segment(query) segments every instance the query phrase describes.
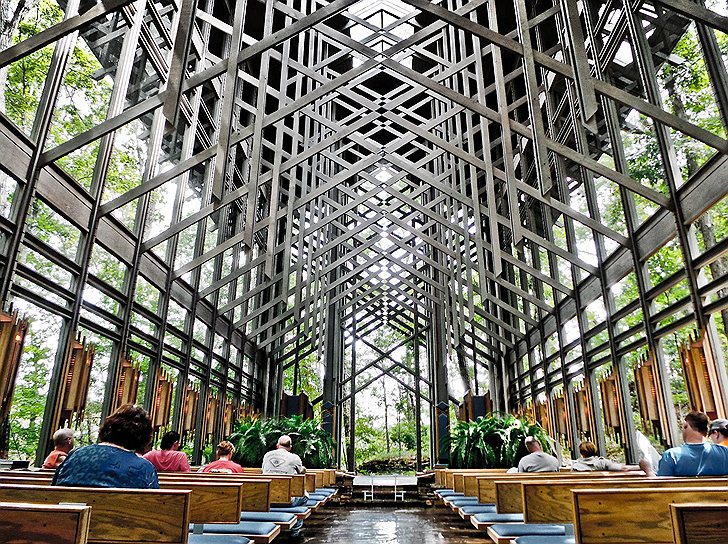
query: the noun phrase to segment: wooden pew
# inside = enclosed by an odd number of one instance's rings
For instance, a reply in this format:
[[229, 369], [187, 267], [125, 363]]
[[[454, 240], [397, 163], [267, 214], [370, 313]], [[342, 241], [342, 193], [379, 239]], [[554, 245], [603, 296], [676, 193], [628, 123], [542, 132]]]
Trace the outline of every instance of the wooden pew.
[[[636, 478], [646, 479], [644, 476], [636, 476], [635, 472], [616, 473], [612, 472], [567, 472], [569, 473], [512, 473], [499, 476], [487, 476], [488, 498], [492, 493], [492, 500], [487, 502], [495, 503], [498, 514], [517, 514], [523, 512], [521, 493], [521, 484], [525, 482], [538, 482], [543, 481], [551, 483], [585, 481], [591, 481], [604, 479], [609, 482], [613, 481], [630, 480]], [[461, 507], [457, 509], [464, 520], [469, 518], [472, 524], [479, 530], [486, 530], [494, 523], [500, 523], [495, 521], [481, 521], [464, 513]], [[484, 492], [483, 477], [478, 477], [481, 492]], [[481, 498], [480, 502], [486, 502]]]
[[[438, 469], [436, 472], [436, 478], [439, 472], [440, 477], [439, 481], [436, 479], [436, 484], [447, 489], [452, 489], [457, 492], [465, 492], [464, 481], [465, 475], [479, 475], [483, 476], [492, 475], [505, 474], [508, 469]], [[473, 493], [472, 497], [478, 494]]]
[[2, 483], [0, 487], [0, 502], [44, 504], [73, 503], [92, 506], [88, 537], [88, 542], [95, 543], [131, 544], [141, 542], [175, 544], [186, 544], [189, 520], [190, 491], [64, 487], [55, 487], [44, 485], [16, 485]]
[[715, 544], [721, 542], [728, 542], [728, 504], [710, 503], [703, 504], [693, 503], [670, 504], [674, 544]]
[[728, 487], [684, 487], [679, 489], [665, 487], [659, 488], [595, 490], [573, 490], [575, 517], [575, 533], [577, 541], [583, 544], [624, 544], [628, 543], [673, 544], [673, 531], [670, 505], [674, 503], [709, 503], [728, 504]]
[[635, 472], [542, 472], [538, 473], [512, 473], [496, 475], [477, 476], [478, 488], [478, 497], [480, 503], [496, 503], [497, 498], [495, 482], [500, 481], [524, 481], [534, 479], [565, 479], [610, 477], [615, 478], [634, 477]]
[[[709, 489], [726, 484], [726, 480], [718, 478], [681, 478], [657, 479], [642, 477], [634, 478], [605, 478], [563, 481], [563, 479], [555, 480], [525, 481], [520, 484], [522, 499], [522, 508], [525, 523], [546, 524], [572, 524], [575, 520], [573, 490], [590, 489], [642, 489], [659, 487], [672, 489], [704, 487]], [[516, 537], [506, 538], [498, 535], [492, 527], [488, 527], [488, 534], [495, 543], [504, 544]]]
[[87, 506], [61, 505], [44, 505], [24, 503], [15, 503], [1, 502], [0, 507], [0, 541], [4, 544], [25, 544], [35, 542], [52, 542], [56, 544], [86, 544], [88, 538], [91, 508]]
[[248, 480], [252, 481], [258, 479], [262, 481], [270, 482], [270, 490], [269, 492], [271, 504], [290, 504], [291, 497], [304, 495], [302, 490], [304, 481], [302, 476], [268, 475], [243, 473], [243, 474], [198, 473], [160, 473], [158, 477], [170, 480], [180, 480], [185, 481], [195, 479], [205, 479], [215, 481], [220, 478]]
[[[269, 482], [259, 479], [226, 479], [227, 474], [216, 474], [211, 478], [192, 477], [186, 480], [176, 479], [168, 479], [160, 474], [160, 486], [165, 489], [187, 489], [191, 490], [190, 523], [195, 524], [239, 524], [241, 511], [250, 511], [245, 508], [246, 498], [250, 501], [251, 495], [265, 493], [265, 499], [259, 502], [264, 505], [268, 505], [267, 494]], [[277, 537], [282, 529], [290, 529], [295, 522], [293, 520], [287, 523], [275, 523], [276, 528], [268, 533], [262, 534], [249, 533], [243, 530], [236, 534], [246, 537], [258, 543], [267, 544]], [[267, 508], [258, 511], [268, 512]]]
[[249, 509], [255, 511], [268, 511], [274, 492], [279, 500], [288, 493], [288, 482], [275, 482], [271, 479], [256, 477], [249, 477], [244, 474], [227, 474], [217, 473], [213, 474], [201, 473], [159, 473], [159, 483], [166, 482], [236, 482], [244, 484], [244, 500], [252, 501]]
[[[192, 485], [200, 485], [200, 492], [202, 496], [198, 498], [195, 494], [191, 500], [191, 510], [195, 511], [198, 502], [215, 502], [214, 494], [221, 491], [215, 488], [215, 484], [234, 486], [241, 489], [240, 511], [267, 512], [270, 508], [269, 481], [261, 479], [235, 478], [227, 478], [231, 475], [218, 474], [212, 475], [193, 475], [186, 473], [190, 478], [169, 478], [167, 473], [159, 473], [160, 488], [165, 489], [192, 489]], [[51, 485], [52, 473], [39, 476], [9, 477], [0, 471], [0, 484], [39, 485]], [[227, 516], [229, 512], [220, 511], [219, 516]], [[208, 486], [206, 493], [204, 486]]]

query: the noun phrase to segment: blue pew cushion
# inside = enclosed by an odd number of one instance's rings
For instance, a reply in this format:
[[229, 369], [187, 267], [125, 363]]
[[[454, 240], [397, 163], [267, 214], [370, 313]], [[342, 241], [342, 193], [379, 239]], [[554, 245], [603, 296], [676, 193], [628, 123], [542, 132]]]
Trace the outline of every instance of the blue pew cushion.
[[466, 505], [459, 508], [465, 514], [471, 515], [483, 513], [496, 513], [496, 508], [495, 504], [478, 504], [474, 505]]
[[247, 521], [279, 523], [288, 523], [296, 517], [294, 513], [280, 512], [251, 512], [245, 511], [241, 513], [240, 521]]
[[469, 504], [478, 504], [478, 497], [468, 497], [462, 496], [464, 497], [447, 498], [446, 501], [451, 504], [457, 506]]
[[519, 537], [515, 539], [516, 544], [576, 544], [575, 536], [543, 536], [530, 535]]
[[188, 537], [188, 544], [250, 544], [252, 541], [246, 537], [234, 535], [210, 534], [190, 534]]
[[523, 514], [519, 513], [508, 514], [502, 513], [503, 514], [495, 513], [480, 513], [473, 516], [477, 521], [481, 522], [504, 523], [514, 522], [519, 523], [523, 523]]
[[258, 535], [266, 535], [276, 530], [277, 526], [273, 523], [269, 522], [250, 522], [247, 521], [236, 524], [204, 524], [204, 533], [217, 534], [235, 534]]
[[306, 507], [312, 508], [317, 506], [320, 502], [320, 501], [313, 499], [309, 499], [305, 504]]
[[454, 496], [464, 496], [464, 492], [457, 492], [451, 489], [441, 489], [435, 491], [435, 494], [442, 498]]
[[564, 524], [543, 524], [533, 523], [527, 524], [523, 523], [498, 523], [491, 526], [491, 531], [502, 537], [513, 537], [533, 535], [566, 535], [566, 529]]
[[330, 488], [318, 488], [314, 490], [316, 494], [323, 494], [332, 495], [336, 493], [338, 489]]
[[294, 514], [304, 514], [308, 512], [309, 508], [305, 506], [300, 506], [294, 507], [288, 506], [290, 507], [271, 507], [270, 510], [272, 512], [284, 512]]
[[309, 494], [308, 498], [311, 500], [322, 501], [326, 500], [328, 499], [328, 495], [318, 494]]

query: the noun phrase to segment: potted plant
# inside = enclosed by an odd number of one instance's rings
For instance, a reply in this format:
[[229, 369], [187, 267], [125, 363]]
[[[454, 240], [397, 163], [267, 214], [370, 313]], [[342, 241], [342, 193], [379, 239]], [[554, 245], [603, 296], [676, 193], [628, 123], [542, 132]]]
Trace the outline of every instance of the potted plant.
[[451, 434], [451, 467], [456, 468], [508, 468], [516, 466], [521, 457], [527, 454], [524, 443], [525, 436], [534, 436], [539, 439], [545, 449], [549, 450], [546, 432], [540, 425], [523, 421], [510, 414], [501, 414], [493, 413], [484, 417], [480, 417], [473, 421], [461, 421], [457, 422]]

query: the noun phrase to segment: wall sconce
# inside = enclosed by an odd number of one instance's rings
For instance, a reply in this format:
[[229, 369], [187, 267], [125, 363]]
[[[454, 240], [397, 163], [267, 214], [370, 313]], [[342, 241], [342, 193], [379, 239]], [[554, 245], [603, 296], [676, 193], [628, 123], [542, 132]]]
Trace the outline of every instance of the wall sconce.
[[238, 410], [236, 408], [236, 404], [233, 400], [228, 398], [226, 401], [224, 412], [224, 424], [223, 435], [226, 437], [233, 433], [232, 432], [235, 421], [235, 416]]
[[54, 429], [67, 425], [79, 426], [83, 417], [87, 401], [92, 367], [95, 355], [95, 347], [93, 343], [86, 344], [86, 338], [71, 339], [71, 345], [67, 355], [64, 374], [65, 378], [61, 391], [60, 411]]
[[722, 418], [726, 417], [726, 408], [724, 404], [713, 351], [705, 330], [696, 331], [694, 338], [691, 334], [687, 342], [681, 345], [679, 351], [681, 359], [689, 402], [691, 410], [701, 411], [707, 414], [710, 419]]
[[569, 421], [564, 394], [562, 390], [558, 395], [554, 396], [552, 400], [554, 408], [554, 414], [552, 420], [553, 421], [555, 434], [562, 436], [568, 436], [569, 432]]
[[171, 408], [172, 402], [172, 395], [174, 383], [174, 376], [167, 374], [162, 368], [158, 368], [156, 376], [156, 388], [154, 402], [152, 419], [155, 429], [168, 426], [170, 421]]
[[219, 406], [219, 393], [214, 393], [210, 392], [208, 397], [205, 420], [205, 431], [202, 436], [209, 436], [214, 434], [214, 428]]
[[535, 420], [545, 429], [547, 433], [551, 435], [555, 434], [553, 431], [549, 404], [547, 400], [535, 403], [534, 411], [535, 415]]
[[573, 394], [576, 411], [576, 420], [577, 430], [579, 434], [584, 436], [589, 440], [593, 439], [594, 435], [592, 424], [592, 416], [591, 401], [589, 393], [589, 388], [586, 382], [574, 386]]
[[622, 431], [621, 427], [620, 410], [620, 398], [617, 391], [617, 383], [616, 376], [609, 374], [599, 381], [599, 385], [601, 394], [604, 419], [607, 429], [612, 431], [615, 437], [621, 442]]
[[188, 382], [187, 388], [184, 399], [182, 415], [182, 433], [185, 434], [190, 432], [194, 432], [196, 423], [200, 393], [193, 384]]
[[26, 318], [18, 319], [18, 311], [12, 313], [0, 312], [0, 458], [7, 458], [9, 437], [6, 430], [9, 429], [9, 419], [12, 403], [12, 399], [25, 338], [30, 321]]
[[129, 354], [122, 359], [116, 388], [114, 398], [114, 411], [124, 404], [135, 404], [137, 400], [138, 388], [139, 380], [141, 372], [139, 363], [133, 360]]
[[650, 350], [641, 360], [635, 368], [635, 384], [637, 393], [640, 415], [645, 429], [651, 429], [656, 438], [665, 445], [664, 433], [661, 427], [663, 421], [667, 422], [665, 405], [659, 383], [659, 375], [657, 371], [654, 351]]

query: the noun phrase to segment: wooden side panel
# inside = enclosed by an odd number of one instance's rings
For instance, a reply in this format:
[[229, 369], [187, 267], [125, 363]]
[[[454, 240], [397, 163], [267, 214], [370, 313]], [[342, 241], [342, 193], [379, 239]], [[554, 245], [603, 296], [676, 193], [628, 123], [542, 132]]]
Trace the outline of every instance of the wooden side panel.
[[270, 478], [270, 500], [272, 504], [286, 504], [291, 502], [291, 478]]
[[166, 543], [186, 543], [189, 520], [189, 503], [190, 495], [189, 491], [145, 490], [129, 490], [39, 486], [19, 486], [1, 485], [0, 490], [0, 502], [24, 502], [44, 504], [73, 503], [91, 506], [92, 510], [89, 534], [89, 541], [128, 543], [143, 541]]
[[306, 491], [307, 491], [311, 493], [315, 491], [316, 487], [316, 478], [314, 474], [312, 473], [308, 473], [308, 471], [305, 475], [306, 481]]
[[673, 544], [673, 529], [669, 504], [687, 502], [728, 504], [728, 488], [673, 488], [659, 489], [654, 488], [609, 490], [602, 491], [584, 490], [574, 491], [576, 522], [575, 526], [576, 540], [582, 544], [621, 544], [632, 543]]
[[541, 482], [525, 482], [522, 486], [524, 509], [524, 520], [528, 523], [573, 523], [574, 518], [572, 490], [583, 489], [604, 489], [611, 488], [630, 489], [679, 487], [711, 487], [722, 486], [726, 484], [726, 480], [709, 478], [703, 479], [647, 479], [643, 477], [638, 477], [634, 479], [606, 480], [593, 480], [570, 482], [561, 482], [548, 480]]
[[171, 482], [162, 480], [159, 485], [164, 489], [182, 490], [187, 489], [191, 490], [190, 505], [190, 523], [238, 523], [240, 519], [240, 497], [242, 484], [228, 483], [215, 484], [211, 483]]
[[455, 473], [453, 476], [453, 482], [454, 486], [453, 487], [454, 491], [459, 492], [464, 492], [465, 488], [464, 481], [464, 473]]
[[295, 475], [291, 477], [290, 490], [291, 496], [296, 497], [300, 497], [304, 495], [305, 491], [305, 475]]
[[464, 476], [464, 492], [466, 496], [478, 496], [478, 489], [477, 474], [468, 474]]
[[686, 504], [670, 504], [675, 544], [714, 544], [720, 542], [728, 542], [728, 505], [711, 503], [705, 504], [686, 503]]
[[0, 540], [5, 544], [35, 544], [41, 542], [52, 542], [56, 544], [86, 544], [89, 530], [91, 508], [78, 506], [43, 505], [19, 503], [0, 503]]
[[270, 510], [270, 485], [269, 481], [255, 479], [257, 480], [244, 480], [241, 507], [241, 511], [256, 511], [265, 512]]
[[498, 513], [522, 513], [523, 509], [522, 488], [521, 481], [495, 481], [496, 503], [496, 508]]

